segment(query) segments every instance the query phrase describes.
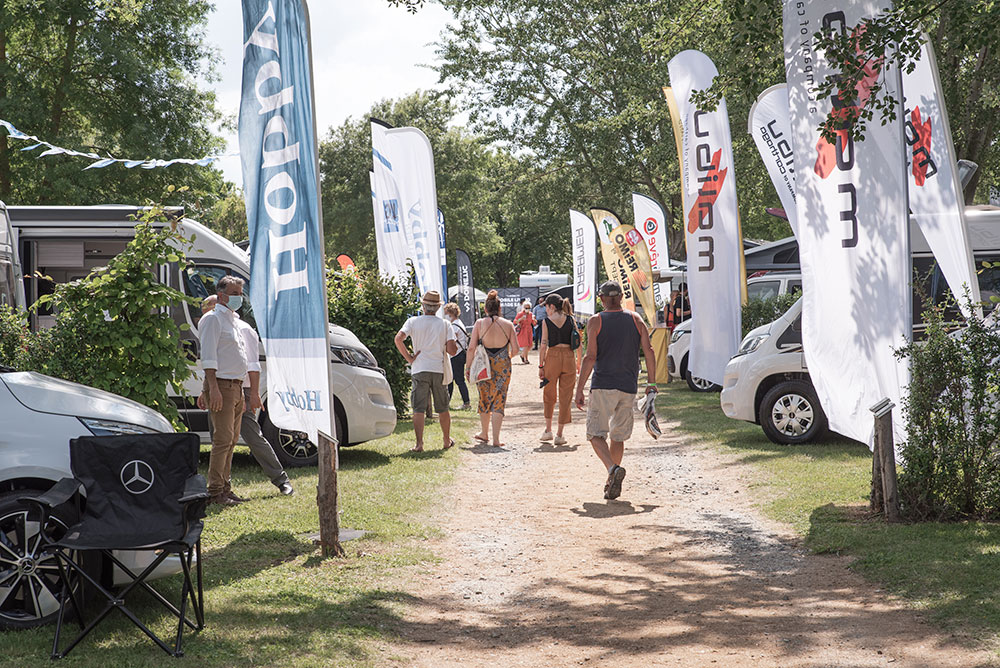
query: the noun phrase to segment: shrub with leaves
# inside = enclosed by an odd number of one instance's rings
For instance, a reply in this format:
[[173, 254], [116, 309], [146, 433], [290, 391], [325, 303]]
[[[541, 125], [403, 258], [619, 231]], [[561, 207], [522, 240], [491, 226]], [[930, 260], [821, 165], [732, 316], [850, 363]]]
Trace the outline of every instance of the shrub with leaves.
[[357, 270], [353, 272], [342, 272], [331, 264], [329, 269], [328, 292], [328, 305], [330, 321], [350, 329], [371, 350], [380, 366], [385, 370], [397, 411], [400, 416], [407, 414], [411, 378], [405, 361], [395, 348], [393, 339], [407, 318], [417, 312], [419, 307], [419, 298], [412, 280], [405, 283], [383, 277], [376, 271]]
[[27, 351], [30, 333], [28, 329], [27, 316], [24, 312], [5, 304], [0, 304], [0, 365], [14, 368], [19, 370], [23, 368]]
[[1000, 408], [997, 393], [1000, 386], [1000, 333], [992, 319], [985, 321], [976, 314], [968, 318], [964, 328], [951, 332], [943, 316], [943, 308], [935, 308], [925, 312], [926, 340], [908, 344], [896, 354], [910, 360], [912, 378], [904, 404], [904, 415], [907, 422], [907, 441], [900, 450], [903, 461], [898, 483], [901, 507], [906, 516], [914, 520], [941, 520], [1000, 517]]
[[161, 206], [148, 208], [135, 226], [135, 235], [123, 252], [82, 279], [57, 286], [53, 294], [42, 297], [37, 304], [49, 304], [56, 315], [55, 325], [49, 330], [38, 333], [28, 347], [28, 366], [41, 372], [113, 392], [148, 406], [171, 420], [178, 429], [183, 428], [177, 410], [168, 393], [169, 386], [181, 395], [183, 382], [191, 376], [191, 368], [181, 349], [178, 327], [170, 316], [169, 307], [191, 300], [182, 293], [161, 283], [156, 276], [157, 267], [171, 263], [185, 266], [184, 251], [190, 247], [190, 240], [181, 235], [172, 223], [156, 230], [151, 223], [167, 221]]
[[801, 296], [801, 292], [791, 294], [785, 294], [767, 298], [752, 298], [743, 306], [742, 315], [742, 333], [744, 337], [750, 331], [758, 327], [772, 322], [785, 313], [797, 300]]

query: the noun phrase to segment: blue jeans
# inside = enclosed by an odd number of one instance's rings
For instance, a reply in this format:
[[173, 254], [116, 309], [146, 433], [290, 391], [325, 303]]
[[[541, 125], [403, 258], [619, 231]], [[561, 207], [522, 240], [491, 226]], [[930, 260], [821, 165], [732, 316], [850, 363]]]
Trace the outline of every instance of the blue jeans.
[[463, 350], [451, 358], [451, 362], [454, 382], [448, 385], [449, 399], [452, 395], [454, 385], [457, 384], [464, 404], [470, 403], [469, 393], [464, 374], [467, 357], [467, 351]]

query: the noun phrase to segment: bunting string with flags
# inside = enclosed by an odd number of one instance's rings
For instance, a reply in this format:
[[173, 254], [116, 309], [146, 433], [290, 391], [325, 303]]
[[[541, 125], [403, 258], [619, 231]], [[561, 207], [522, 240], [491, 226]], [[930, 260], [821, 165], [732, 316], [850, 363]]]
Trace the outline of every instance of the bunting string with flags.
[[61, 147], [40, 139], [36, 136], [27, 134], [19, 130], [8, 121], [0, 119], [0, 125], [6, 129], [9, 138], [13, 139], [36, 142], [32, 145], [19, 149], [23, 152], [32, 151], [43, 147], [47, 149], [36, 155], [42, 157], [54, 155], [63, 155], [87, 158], [93, 161], [83, 170], [102, 168], [119, 163], [128, 169], [138, 167], [144, 169], [152, 169], [166, 167], [175, 164], [183, 164], [207, 166], [225, 157], [240, 156], [239, 152], [219, 155], [207, 156], [198, 159], [184, 158], [160, 159], [144, 159], [140, 160], [119, 158], [102, 157], [95, 152], [84, 152]]

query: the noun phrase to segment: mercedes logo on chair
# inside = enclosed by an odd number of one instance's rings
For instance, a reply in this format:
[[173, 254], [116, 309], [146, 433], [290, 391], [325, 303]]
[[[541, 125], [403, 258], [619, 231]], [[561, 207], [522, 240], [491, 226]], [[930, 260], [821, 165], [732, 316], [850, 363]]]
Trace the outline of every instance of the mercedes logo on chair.
[[120, 477], [122, 483], [126, 490], [133, 494], [137, 495], [145, 493], [152, 487], [155, 477], [152, 469], [149, 464], [141, 460], [132, 460], [125, 464], [121, 470]]

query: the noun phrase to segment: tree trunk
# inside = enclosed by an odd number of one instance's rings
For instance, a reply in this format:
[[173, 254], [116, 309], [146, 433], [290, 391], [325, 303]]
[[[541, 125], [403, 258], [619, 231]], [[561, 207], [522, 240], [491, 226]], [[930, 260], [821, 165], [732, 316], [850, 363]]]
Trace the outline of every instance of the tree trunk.
[[63, 55], [60, 70], [60, 77], [55, 89], [50, 116], [49, 130], [52, 142], [57, 140], [62, 125], [68, 93], [69, 82], [73, 72], [74, 61], [80, 25], [75, 18], [71, 16], [66, 31], [66, 45]]
[[[6, 104], [8, 96], [8, 89], [7, 70], [8, 66], [7, 57], [7, 30], [9, 14], [4, 0], [0, 0], [0, 110], [6, 111]], [[10, 151], [6, 134], [0, 140], [0, 199], [11, 201]]]

